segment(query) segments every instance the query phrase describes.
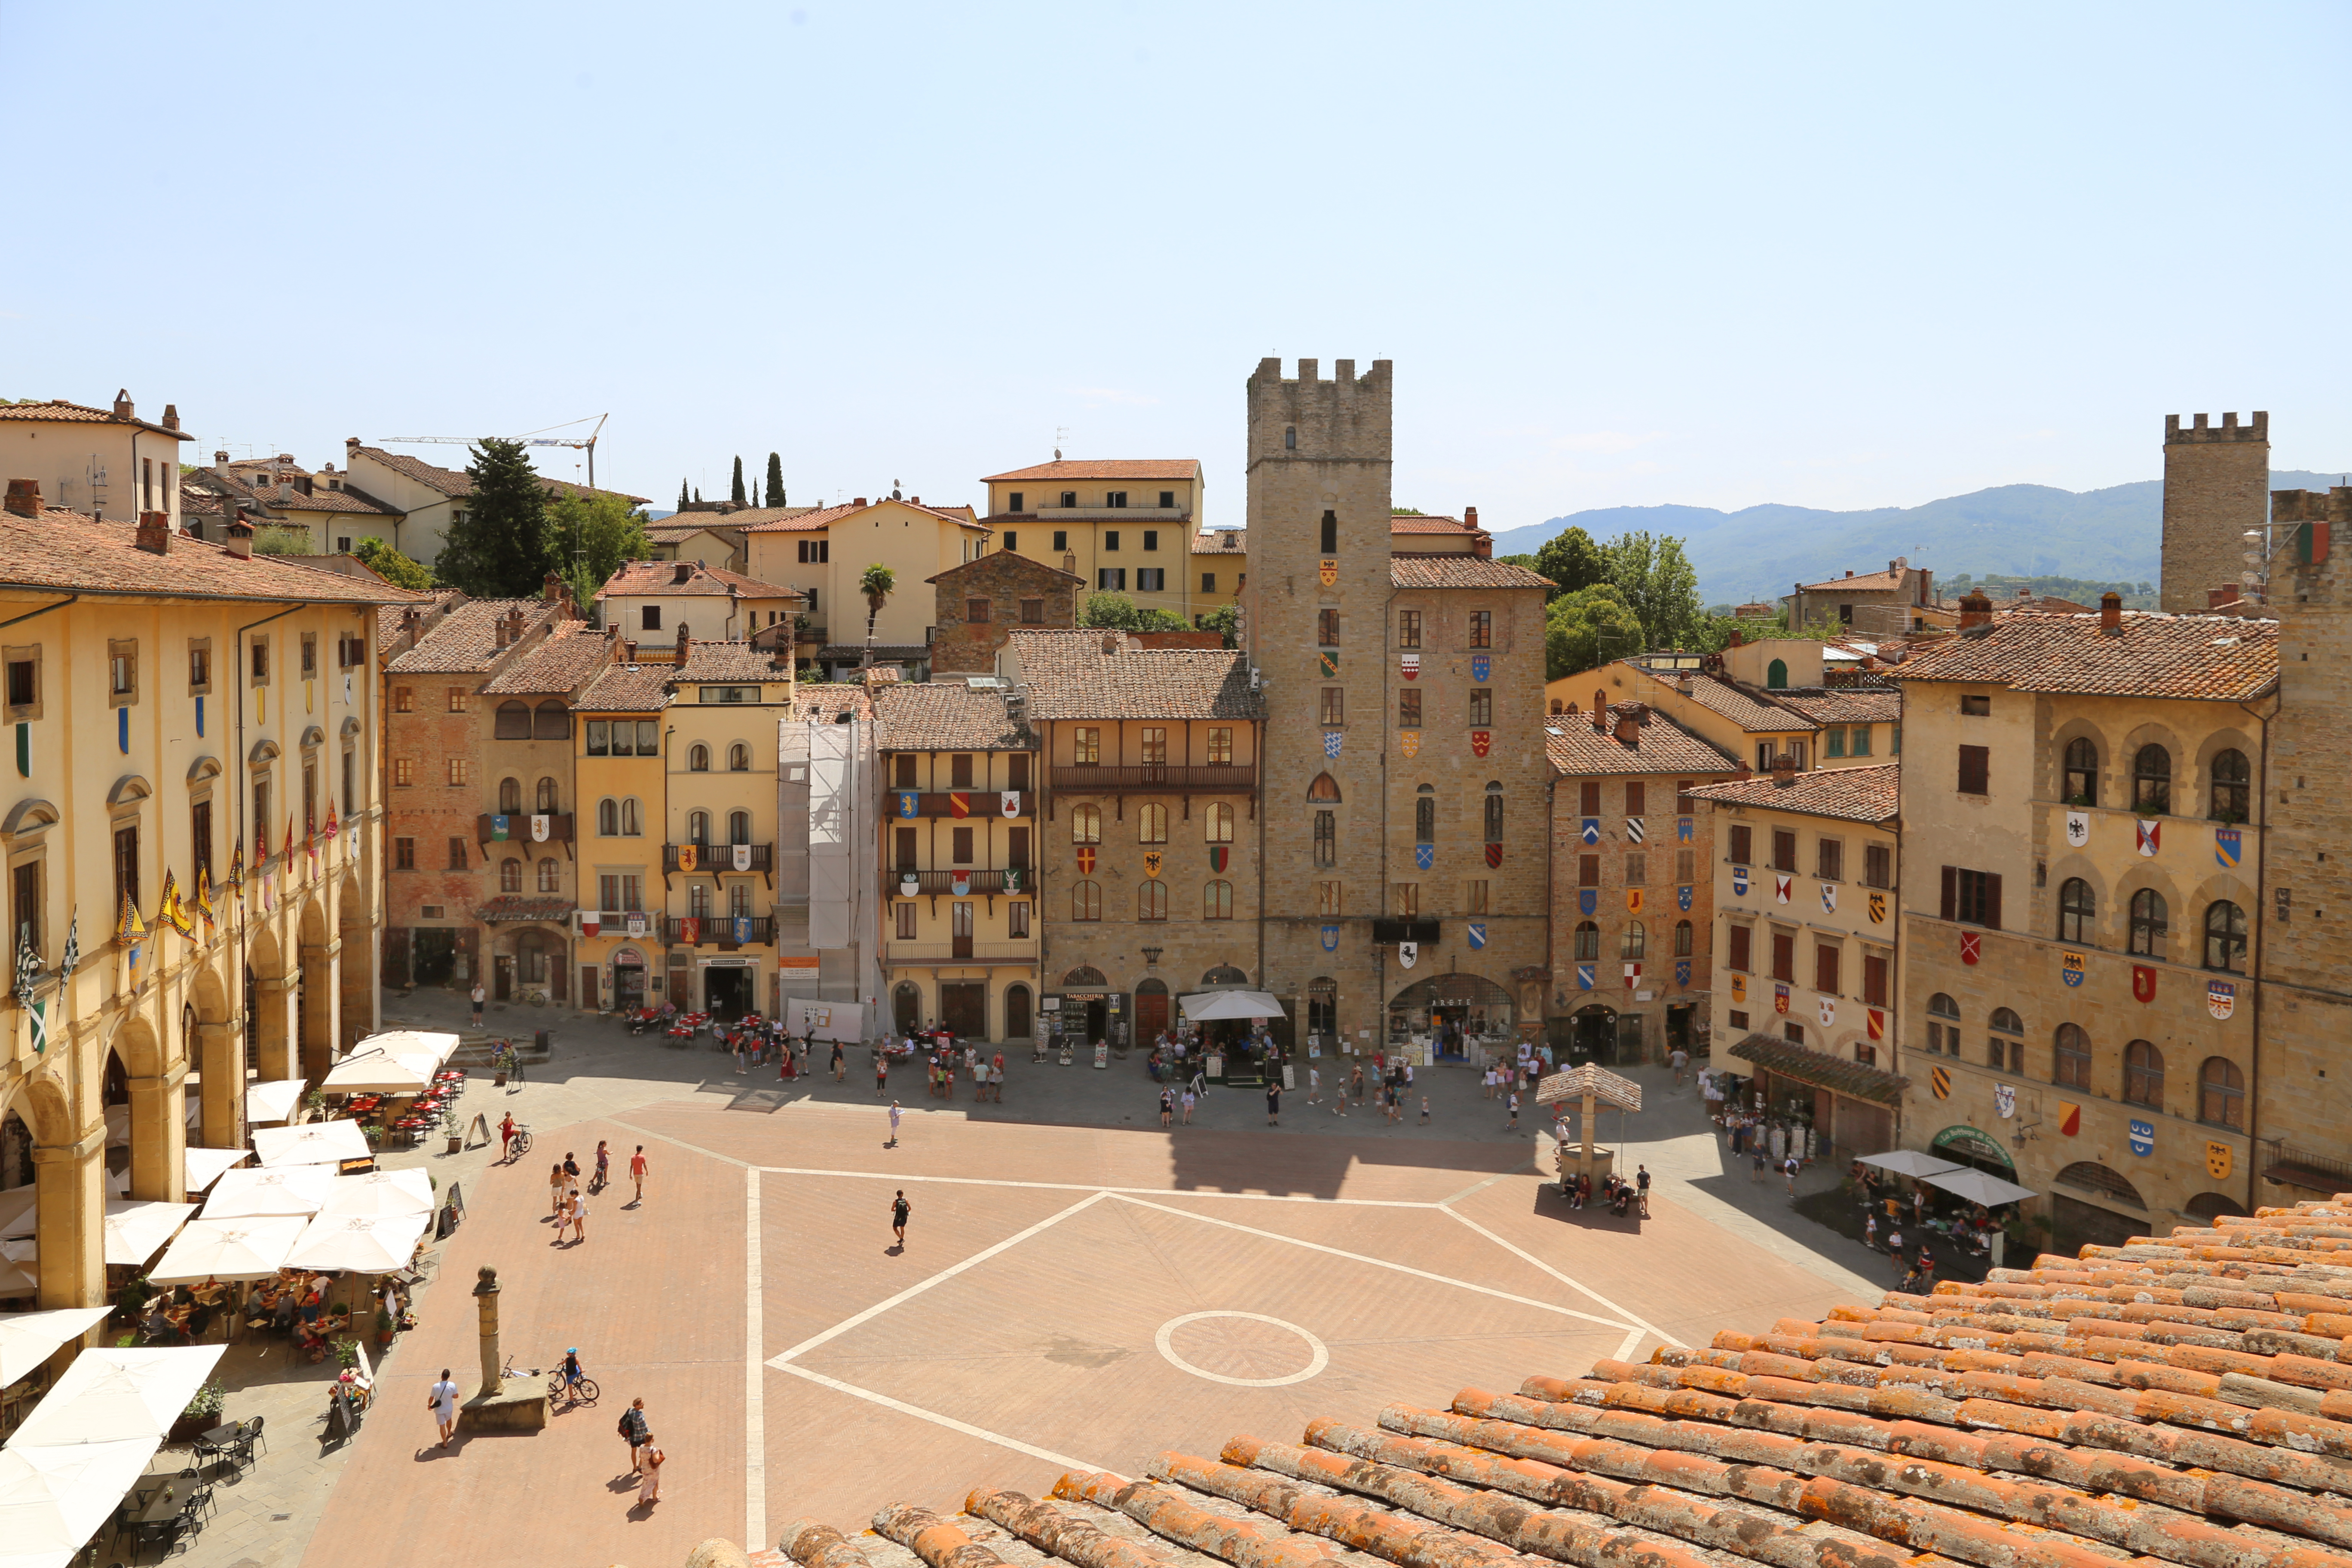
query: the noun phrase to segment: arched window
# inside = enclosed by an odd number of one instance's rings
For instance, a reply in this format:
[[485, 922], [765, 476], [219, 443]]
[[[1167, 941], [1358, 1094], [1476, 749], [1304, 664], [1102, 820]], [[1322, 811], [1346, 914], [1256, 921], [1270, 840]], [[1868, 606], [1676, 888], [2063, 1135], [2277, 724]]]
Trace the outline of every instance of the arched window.
[[2165, 1070], [2161, 1050], [2148, 1041], [2136, 1039], [2127, 1044], [2124, 1056], [2123, 1098], [2126, 1101], [2161, 1110]]
[[710, 752], [707, 744], [697, 742], [688, 749], [688, 771], [699, 773], [709, 771]]
[[2021, 1074], [2023, 1045], [2021, 1037], [2024, 1031], [2021, 1017], [2008, 1007], [1995, 1008], [1990, 1016], [1987, 1061], [1995, 1069]]
[[617, 802], [609, 796], [599, 801], [597, 807], [597, 831], [601, 837], [616, 837], [620, 832]]
[[1232, 920], [1233, 890], [1231, 881], [1217, 879], [1205, 884], [1203, 901], [1203, 919], [1211, 921], [1228, 921]]
[[2167, 950], [2168, 931], [2168, 908], [2163, 896], [2154, 889], [2143, 889], [2134, 893], [2130, 900], [2128, 951], [2134, 955], [2164, 956]]
[[507, 815], [520, 814], [522, 806], [522, 793], [520, 780], [513, 777], [505, 777], [500, 780], [498, 789], [499, 812]]
[[2213, 820], [2238, 824], [2249, 820], [2250, 793], [2250, 768], [2244, 753], [2233, 748], [2216, 752], [2210, 766], [2210, 790], [2209, 816]]
[[709, 843], [710, 816], [707, 811], [697, 810], [688, 812], [687, 819], [687, 841], [698, 846], [704, 846]]
[[729, 844], [750, 844], [752, 840], [751, 814], [744, 810], [735, 810], [729, 814], [728, 822]]
[[1341, 793], [1336, 782], [1328, 773], [1319, 773], [1310, 784], [1307, 799], [1311, 803], [1339, 804], [1342, 802]]
[[508, 858], [501, 861], [499, 870], [499, 883], [501, 893], [520, 893], [523, 889], [522, 862], [517, 858]]
[[2095, 806], [2097, 802], [2099, 756], [2095, 742], [2087, 737], [2079, 737], [2068, 743], [2063, 755], [2063, 797], [2069, 805]]
[[1645, 955], [1646, 933], [1644, 923], [1636, 920], [1629, 921], [1621, 937], [1621, 958], [1625, 961], [1638, 961]]
[[1297, 433], [1295, 426], [1286, 426], [1285, 430], [1284, 444], [1286, 449], [1296, 449], [1297, 444]]
[[2089, 1036], [2078, 1026], [2070, 1022], [2059, 1026], [2053, 1039], [2053, 1082], [2060, 1086], [2087, 1090], [2091, 1088], [2091, 1048]]
[[1071, 808], [1071, 840], [1073, 844], [1081, 845], [1099, 844], [1101, 833], [1099, 806], [1091, 804], [1079, 804]]
[[542, 814], [554, 814], [560, 810], [558, 783], [553, 777], [541, 777], [536, 784], [536, 810]]
[[748, 772], [751, 766], [750, 749], [746, 743], [737, 742], [730, 746], [728, 765], [730, 772]]
[[2135, 756], [2133, 781], [2133, 805], [2135, 810], [2151, 814], [2170, 815], [2171, 760], [2168, 752], [2161, 744], [2150, 743], [2140, 748]]
[[569, 740], [571, 733], [570, 713], [565, 705], [559, 700], [547, 700], [538, 705], [533, 714], [533, 738], [541, 740]]
[[625, 797], [621, 803], [621, 835], [626, 837], [637, 837], [643, 834], [642, 809], [639, 801], [635, 797]]
[[2205, 917], [2204, 966], [2210, 970], [2241, 973], [2245, 968], [2247, 954], [2247, 923], [2243, 910], [2230, 900], [2217, 900], [2209, 906]]
[[2062, 942], [2086, 943], [2093, 940], [2095, 929], [2096, 903], [2095, 895], [2086, 880], [2073, 877], [2063, 883], [2059, 897], [2058, 936]]
[[1929, 1053], [1960, 1055], [1959, 1009], [1954, 998], [1948, 994], [1937, 993], [1928, 999], [1927, 1047]]
[[1212, 803], [1206, 809], [1204, 819], [1205, 841], [1211, 843], [1232, 843], [1234, 837], [1234, 812], [1230, 803]]
[[1098, 921], [1101, 918], [1100, 886], [1093, 880], [1080, 880], [1073, 884], [1071, 919], [1075, 921]]
[[1168, 840], [1168, 813], [1164, 805], [1148, 802], [1139, 811], [1139, 842], [1145, 844], [1165, 844]]
[[1504, 798], [1499, 782], [1489, 782], [1485, 797], [1484, 816], [1485, 843], [1498, 844], [1503, 841], [1504, 814]]
[[1770, 689], [1786, 689], [1788, 685], [1788, 668], [1785, 661], [1775, 658], [1768, 664], [1766, 686]]
[[2244, 1079], [2240, 1068], [2226, 1058], [2214, 1056], [2206, 1059], [2200, 1071], [2199, 1121], [2209, 1124], [2242, 1130], [2244, 1124]]
[[557, 858], [551, 857], [539, 861], [537, 867], [538, 889], [543, 893], [556, 893], [561, 891], [562, 866]]
[[1423, 794], [1415, 800], [1415, 843], [1423, 845], [1431, 845], [1434, 843], [1436, 811], [1433, 795]]
[[1687, 920], [1677, 921], [1675, 928], [1674, 952], [1677, 958], [1692, 956], [1694, 949], [1694, 923]]
[[528, 705], [517, 700], [500, 703], [496, 710], [494, 723], [494, 738], [530, 740], [532, 732], [531, 710]]
[[1139, 886], [1138, 919], [1146, 921], [1164, 921], [1167, 918], [1167, 884], [1157, 879], [1148, 879]]
[[1338, 547], [1338, 526], [1335, 511], [1326, 510], [1323, 514], [1320, 526], [1320, 549], [1322, 553], [1328, 555], [1336, 553]]
[[1990, 1026], [1993, 1030], [2007, 1034], [2021, 1035], [2024, 1031], [2020, 1016], [2012, 1010], [2006, 1007], [2000, 1007], [1993, 1010], [1990, 1016]]
[[1575, 958], [1580, 961], [1594, 961], [1600, 957], [1600, 928], [1596, 921], [1586, 921], [1579, 923], [1575, 929], [1574, 939]]

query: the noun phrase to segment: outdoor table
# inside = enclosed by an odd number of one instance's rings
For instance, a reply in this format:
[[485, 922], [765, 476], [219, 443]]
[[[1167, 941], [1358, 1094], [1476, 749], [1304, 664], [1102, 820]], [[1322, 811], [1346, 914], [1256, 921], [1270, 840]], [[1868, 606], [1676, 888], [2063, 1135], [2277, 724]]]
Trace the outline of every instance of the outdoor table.
[[210, 1429], [197, 1436], [194, 1443], [194, 1453], [200, 1458], [209, 1454], [215, 1457], [233, 1445], [242, 1433], [241, 1424], [228, 1423]]

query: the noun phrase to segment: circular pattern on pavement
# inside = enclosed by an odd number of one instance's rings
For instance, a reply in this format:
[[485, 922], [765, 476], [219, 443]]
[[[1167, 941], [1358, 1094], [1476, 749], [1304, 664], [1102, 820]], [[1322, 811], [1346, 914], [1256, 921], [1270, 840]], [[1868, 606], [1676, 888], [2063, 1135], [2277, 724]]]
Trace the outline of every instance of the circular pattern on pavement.
[[[1155, 1345], [1160, 1355], [1178, 1369], [1208, 1381], [1243, 1387], [1275, 1387], [1304, 1382], [1326, 1370], [1329, 1361], [1328, 1348], [1312, 1333], [1283, 1320], [1253, 1312], [1215, 1310], [1184, 1314], [1164, 1322], [1155, 1333]], [[1238, 1373], [1265, 1371], [1295, 1361], [1296, 1350], [1282, 1343], [1285, 1334], [1303, 1339], [1312, 1352], [1306, 1367], [1281, 1375], [1254, 1376]], [[1213, 1326], [1186, 1336], [1193, 1354], [1234, 1371], [1217, 1371], [1178, 1354], [1173, 1342], [1177, 1331], [1213, 1320]], [[1267, 1325], [1279, 1334], [1254, 1325]]]

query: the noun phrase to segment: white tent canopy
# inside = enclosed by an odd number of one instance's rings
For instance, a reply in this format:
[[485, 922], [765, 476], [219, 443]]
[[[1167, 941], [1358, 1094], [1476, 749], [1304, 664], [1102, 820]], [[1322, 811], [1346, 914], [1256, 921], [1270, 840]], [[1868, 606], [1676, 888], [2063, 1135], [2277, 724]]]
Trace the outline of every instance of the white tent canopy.
[[344, 1059], [348, 1060], [372, 1054], [389, 1056], [431, 1056], [436, 1068], [446, 1063], [459, 1043], [460, 1037], [457, 1033], [395, 1030], [367, 1037], [356, 1043]]
[[1182, 1016], [1197, 1022], [1230, 1019], [1277, 1019], [1286, 1016], [1282, 1003], [1265, 992], [1234, 989], [1189, 994], [1179, 998]]
[[368, 1160], [373, 1155], [357, 1121], [347, 1119], [278, 1128], [257, 1128], [252, 1136], [263, 1167], [332, 1163], [345, 1160]]
[[305, 1079], [253, 1082], [247, 1089], [247, 1122], [257, 1126], [287, 1121], [295, 1113], [307, 1083]]
[[308, 1270], [347, 1271], [380, 1276], [406, 1267], [429, 1219], [427, 1214], [321, 1215], [310, 1223], [288, 1258], [289, 1265]]
[[430, 1178], [424, 1170], [413, 1168], [333, 1178], [320, 1213], [321, 1216], [430, 1215], [436, 1204]]
[[346, 1094], [370, 1092], [414, 1095], [430, 1087], [444, 1059], [430, 1053], [387, 1054], [362, 1048], [356, 1050], [320, 1079], [320, 1088], [328, 1093]]
[[[0, 1315], [0, 1385], [11, 1384], [29, 1374], [60, 1347], [79, 1338], [110, 1314], [110, 1309], [102, 1306]], [[0, 1537], [5, 1537], [5, 1525], [0, 1522]]]
[[1863, 1157], [1859, 1163], [1886, 1170], [1892, 1173], [1917, 1179], [1962, 1169], [1963, 1167], [1922, 1152], [1911, 1150], [1896, 1150], [1879, 1154]]
[[29, 1237], [0, 1242], [0, 1300], [37, 1294], [38, 1288], [37, 1242]]
[[37, 1186], [29, 1183], [23, 1186], [0, 1191], [0, 1237], [12, 1238], [35, 1235]]
[[157, 1348], [108, 1347], [83, 1350], [8, 1441], [8, 1449], [116, 1442], [142, 1438], [159, 1443], [209, 1376], [226, 1348], [221, 1345]]
[[109, 1200], [102, 1221], [105, 1260], [109, 1265], [144, 1266], [196, 1212], [196, 1205], [131, 1200]]
[[154, 1438], [133, 1438], [115, 1442], [24, 1447], [11, 1442], [0, 1457], [0, 1568], [64, 1568], [108, 1521], [125, 1495], [139, 1480], [160, 1444]]
[[237, 1170], [226, 1173], [218, 1181], [203, 1211], [205, 1219], [229, 1219], [257, 1216], [295, 1216], [306, 1219], [322, 1208], [338, 1177], [331, 1167], [322, 1164]]
[[160, 1285], [256, 1279], [276, 1275], [309, 1224], [301, 1216], [256, 1216], [226, 1219], [200, 1218], [190, 1222], [150, 1273], [151, 1282]]
[[2011, 1203], [2036, 1195], [2032, 1190], [1970, 1168], [1956, 1168], [1952, 1171], [1928, 1173], [1923, 1178], [1928, 1184], [1989, 1207]]
[[200, 1193], [210, 1187], [222, 1173], [240, 1164], [251, 1155], [247, 1149], [217, 1149], [190, 1145], [183, 1151], [186, 1190], [191, 1193]]

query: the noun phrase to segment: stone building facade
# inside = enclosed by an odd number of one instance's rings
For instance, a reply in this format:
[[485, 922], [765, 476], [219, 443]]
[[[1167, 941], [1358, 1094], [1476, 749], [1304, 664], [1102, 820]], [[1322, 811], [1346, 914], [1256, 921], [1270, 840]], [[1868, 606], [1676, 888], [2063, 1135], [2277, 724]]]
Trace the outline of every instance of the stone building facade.
[[1014, 629], [1074, 629], [1083, 582], [1077, 575], [1012, 551], [992, 551], [927, 579], [937, 594], [930, 668], [938, 675], [993, 673], [1006, 640]]
[[2269, 520], [2269, 448], [2266, 412], [2256, 411], [2244, 426], [2234, 413], [2225, 413], [2218, 428], [2201, 413], [2184, 429], [2179, 416], [2168, 416], [2165, 434], [2160, 607], [2170, 613], [2201, 613], [2209, 607], [2211, 590], [2239, 587], [2245, 569], [2245, 531], [2263, 529]]
[[1265, 867], [1263, 961], [1255, 978], [1324, 1047], [1361, 1052], [1435, 1034], [1452, 1047], [1473, 1027], [1504, 1042], [1539, 1037], [1549, 971], [1548, 889], [1532, 858], [1549, 833], [1550, 766], [1543, 721], [1543, 578], [1475, 552], [1408, 553], [1413, 535], [1391, 535], [1392, 369], [1382, 360], [1360, 377], [1351, 360], [1323, 379], [1314, 360], [1300, 360], [1293, 380], [1270, 358], [1247, 381], [1247, 539], [1252, 565], [1241, 597], [1242, 643], [1267, 715], [1263, 788], [1268, 818], [1307, 852], [1274, 856]]
[[1793, 593], [1782, 599], [1787, 626], [1795, 631], [1822, 618], [1842, 626], [1862, 626], [1868, 621], [1884, 625], [1890, 615], [1896, 623], [1891, 629], [1907, 632], [1922, 624], [1921, 613], [1935, 604], [1931, 571], [1910, 565], [1906, 558], [1891, 559], [1885, 571], [1857, 574], [1849, 569], [1843, 576], [1812, 584], [1793, 584]]
[[1694, 807], [1690, 788], [1738, 774], [1738, 763], [1723, 752], [1637, 702], [1548, 721], [1548, 754], [1555, 775], [1550, 798], [1549, 906], [1553, 913], [1551, 971], [1544, 1025], [1559, 1060], [1609, 1064], [1659, 1060], [1673, 1047], [1695, 1048], [1709, 1038], [1716, 894], [1713, 813]]

